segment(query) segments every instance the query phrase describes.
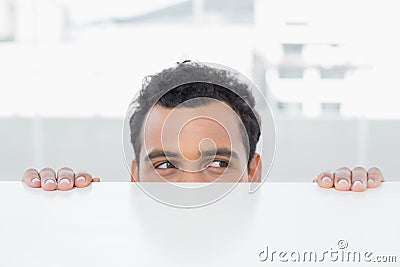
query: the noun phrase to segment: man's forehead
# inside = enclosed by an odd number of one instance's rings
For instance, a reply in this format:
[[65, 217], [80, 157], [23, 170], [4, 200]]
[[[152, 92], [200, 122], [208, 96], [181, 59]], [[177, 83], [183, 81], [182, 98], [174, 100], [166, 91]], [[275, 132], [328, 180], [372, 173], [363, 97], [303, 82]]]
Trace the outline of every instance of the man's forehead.
[[235, 111], [227, 104], [221, 101], [213, 100], [208, 103], [208, 104], [191, 107], [180, 106], [173, 108], [164, 107], [157, 103], [148, 113], [143, 128], [146, 131], [153, 129], [154, 126], [158, 126], [161, 130], [165, 130], [168, 125], [180, 126], [182, 127], [194, 120], [200, 123], [206, 121], [213, 122], [220, 125], [228, 130], [234, 131], [241, 124], [241, 120]]
[[148, 118], [159, 115], [168, 116], [176, 113], [177, 115], [186, 114], [191, 114], [185, 117], [199, 115], [208, 116], [216, 119], [221, 118], [217, 112], [231, 113], [231, 116], [238, 117], [229, 104], [221, 100], [214, 99], [206, 97], [198, 98], [190, 99], [174, 107], [167, 107], [163, 106], [159, 103], [153, 106], [148, 113]]
[[[239, 117], [236, 113], [230, 106], [223, 102], [215, 100], [203, 105], [192, 107], [187, 107], [167, 108], [157, 104], [149, 111], [142, 130], [142, 135], [144, 142], [145, 150], [149, 149], [148, 145], [154, 145], [159, 146], [160, 142], [178, 140], [178, 135], [189, 135], [190, 139], [200, 139], [205, 138], [216, 139], [213, 141], [220, 141], [224, 140], [224, 145], [231, 145], [227, 141], [231, 143], [236, 141], [242, 143], [242, 135], [241, 130], [245, 130]], [[164, 142], [163, 145], [169, 145]]]

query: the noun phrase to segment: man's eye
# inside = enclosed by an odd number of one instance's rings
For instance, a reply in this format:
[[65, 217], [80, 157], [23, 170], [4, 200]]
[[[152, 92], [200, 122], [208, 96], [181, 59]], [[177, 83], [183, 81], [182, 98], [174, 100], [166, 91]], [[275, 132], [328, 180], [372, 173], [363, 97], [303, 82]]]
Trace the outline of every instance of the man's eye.
[[208, 167], [223, 168], [224, 168], [228, 167], [229, 163], [227, 161], [219, 160], [215, 160], [209, 164]]
[[164, 169], [175, 168], [175, 166], [170, 162], [161, 162], [163, 163], [156, 164], [154, 167], [157, 169]]

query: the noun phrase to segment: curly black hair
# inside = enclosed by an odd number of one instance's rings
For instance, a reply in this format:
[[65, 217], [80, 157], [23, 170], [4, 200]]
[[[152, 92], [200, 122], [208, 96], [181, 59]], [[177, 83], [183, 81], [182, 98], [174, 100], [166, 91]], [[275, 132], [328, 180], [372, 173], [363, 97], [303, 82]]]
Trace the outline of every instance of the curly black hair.
[[248, 159], [248, 167], [255, 153], [256, 146], [261, 133], [261, 128], [259, 115], [255, 110], [255, 100], [253, 96], [249, 85], [239, 81], [234, 72], [208, 66], [204, 64], [187, 61], [184, 61], [176, 66], [166, 69], [159, 73], [145, 78], [139, 95], [131, 104], [134, 111], [129, 122], [131, 133], [131, 142], [133, 146], [137, 164], [139, 164], [139, 158], [141, 146], [141, 131], [146, 115], [155, 104], [159, 105], [166, 108], [174, 108], [181, 104], [185, 106], [184, 102], [191, 99], [200, 98], [200, 101], [190, 101], [190, 107], [194, 107], [208, 104], [207, 98], [210, 98], [222, 101], [229, 105], [238, 115], [243, 123], [247, 133], [241, 135], [249, 140], [244, 140], [245, 144], [249, 144]]

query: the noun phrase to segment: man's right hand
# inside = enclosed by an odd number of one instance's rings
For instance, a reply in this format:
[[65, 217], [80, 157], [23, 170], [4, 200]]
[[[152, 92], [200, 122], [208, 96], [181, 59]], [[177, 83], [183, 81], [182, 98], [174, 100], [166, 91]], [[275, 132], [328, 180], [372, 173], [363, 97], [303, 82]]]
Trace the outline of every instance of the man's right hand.
[[44, 168], [39, 172], [35, 169], [28, 169], [23, 176], [22, 181], [32, 188], [41, 188], [46, 191], [61, 190], [70, 190], [75, 187], [82, 188], [87, 186], [91, 184], [91, 182], [98, 182], [101, 180], [98, 178], [93, 178], [91, 174], [87, 172], [81, 171], [75, 173], [71, 168], [65, 167], [60, 169], [57, 173], [51, 168]]

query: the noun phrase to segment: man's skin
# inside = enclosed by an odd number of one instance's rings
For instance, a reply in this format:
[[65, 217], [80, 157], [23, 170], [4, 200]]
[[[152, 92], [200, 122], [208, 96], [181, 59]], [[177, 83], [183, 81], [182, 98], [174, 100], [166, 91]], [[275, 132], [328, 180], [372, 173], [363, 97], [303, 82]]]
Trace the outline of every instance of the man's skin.
[[[132, 160], [131, 177], [131, 182], [161, 182], [165, 181], [176, 182], [261, 182], [261, 162], [260, 155], [256, 153], [252, 158], [248, 167], [247, 144], [244, 144], [240, 129], [241, 121], [234, 111], [227, 105], [217, 101], [213, 101], [206, 105], [193, 108], [182, 107], [174, 109], [166, 108], [156, 105], [149, 113], [142, 131], [142, 145], [139, 162]], [[320, 173], [314, 181], [324, 188], [334, 188], [341, 191], [352, 191], [361, 192], [369, 188], [377, 188], [384, 179], [382, 173], [379, 168], [373, 167], [367, 170], [362, 167], [356, 167], [352, 169], [342, 167], [333, 172], [327, 171]], [[66, 167], [60, 169], [57, 174], [50, 168], [46, 168], [38, 172], [34, 169], [28, 169], [25, 173], [22, 180], [30, 187], [41, 188], [47, 191], [57, 190], [69, 190], [74, 187], [86, 187], [92, 182], [98, 182], [100, 178], [93, 178], [89, 172], [75, 172], [71, 169]]]
[[149, 113], [141, 135], [145, 137], [142, 144], [139, 162], [140, 169], [136, 161], [132, 161], [132, 181], [153, 181], [160, 182], [164, 181], [179, 182], [211, 182], [216, 181], [221, 182], [252, 181], [261, 182], [261, 164], [260, 157], [257, 153], [251, 161], [249, 171], [247, 171], [248, 155], [240, 130], [241, 121], [234, 111], [225, 103], [215, 100], [208, 104], [194, 108], [183, 108], [169, 109], [156, 105]]

